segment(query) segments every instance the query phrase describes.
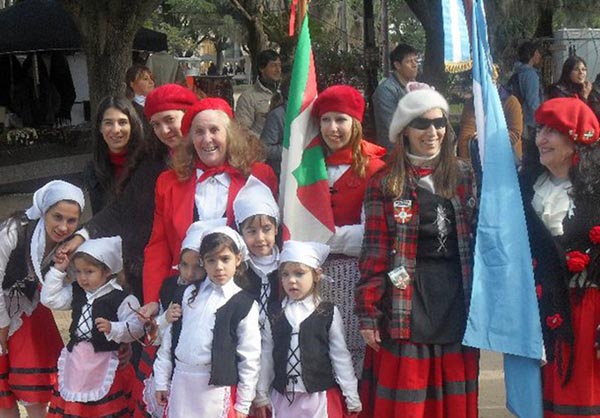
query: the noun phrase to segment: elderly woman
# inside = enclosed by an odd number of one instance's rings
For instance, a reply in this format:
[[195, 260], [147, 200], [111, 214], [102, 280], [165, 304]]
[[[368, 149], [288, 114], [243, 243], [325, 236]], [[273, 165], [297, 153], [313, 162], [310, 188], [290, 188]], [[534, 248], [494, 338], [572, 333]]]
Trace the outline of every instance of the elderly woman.
[[546, 354], [548, 362], [543, 369], [544, 416], [548, 418], [574, 416], [597, 417], [600, 410], [600, 370], [598, 341], [600, 320], [600, 176], [600, 150], [598, 146], [600, 126], [594, 114], [584, 102], [575, 98], [556, 98], [543, 103], [534, 115], [539, 126], [536, 142], [540, 155], [537, 167], [525, 167], [522, 183], [524, 203], [534, 265]]
[[362, 134], [362, 122], [365, 106], [365, 101], [361, 93], [352, 87], [345, 85], [334, 85], [324, 90], [315, 101], [311, 115], [317, 120], [320, 127], [320, 143], [326, 157], [327, 172], [331, 193], [331, 200], [336, 232], [328, 243], [331, 248], [330, 255], [323, 266], [324, 272], [332, 281], [323, 281], [322, 295], [325, 299], [335, 303], [340, 310], [344, 323], [346, 342], [351, 353], [356, 371], [360, 375], [365, 347], [359, 331], [357, 318], [354, 314], [354, 288], [360, 277], [358, 266], [358, 259], [364, 232], [362, 209], [365, 190], [368, 181], [375, 172], [385, 165], [383, 158], [386, 152], [384, 148], [366, 141]]
[[408, 92], [399, 102], [390, 127], [390, 141], [395, 144], [388, 166], [374, 175], [367, 186], [364, 204], [366, 213], [365, 234], [359, 264], [361, 275], [356, 297], [361, 332], [368, 346], [365, 361], [362, 387], [363, 417], [477, 418], [477, 393], [478, 351], [461, 345], [466, 325], [471, 288], [473, 258], [471, 250], [476, 204], [473, 174], [468, 164], [455, 157], [453, 135], [448, 120], [448, 103], [439, 93], [423, 85], [415, 91], [411, 82]]
[[173, 169], [161, 174], [156, 182], [154, 219], [151, 238], [145, 249], [143, 293], [145, 306], [143, 313], [154, 314], [158, 311], [159, 290], [164, 279], [176, 272], [171, 267], [177, 265], [182, 241], [188, 228], [194, 220], [207, 220], [226, 217], [229, 225], [234, 225], [233, 202], [238, 192], [251, 174], [269, 187], [275, 196], [277, 192], [277, 180], [272, 168], [260, 162], [262, 149], [260, 141], [239, 127], [233, 119], [233, 111], [227, 102], [218, 98], [206, 98], [199, 101], [186, 112], [182, 122], [182, 133], [190, 138], [173, 157]]

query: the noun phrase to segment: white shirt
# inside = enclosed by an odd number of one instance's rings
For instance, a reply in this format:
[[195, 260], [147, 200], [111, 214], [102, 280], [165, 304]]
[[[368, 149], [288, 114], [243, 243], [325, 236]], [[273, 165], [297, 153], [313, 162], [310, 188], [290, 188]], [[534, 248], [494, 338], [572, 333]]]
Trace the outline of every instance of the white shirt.
[[[344, 396], [348, 410], [353, 411], [361, 409], [361, 403], [358, 395], [357, 380], [354, 371], [351, 355], [347, 348], [344, 337], [344, 329], [342, 320], [338, 308], [334, 306], [333, 319], [329, 332], [329, 356], [331, 360], [335, 376]], [[261, 370], [257, 390], [256, 405], [262, 405], [268, 403], [268, 394], [275, 375], [273, 357], [274, 345], [271, 332], [270, 324], [268, 320], [263, 331], [263, 350], [261, 356]], [[295, 301], [287, 298], [282, 302], [283, 310], [288, 321], [292, 328], [289, 356], [293, 349], [298, 346], [298, 335], [301, 323], [313, 313], [316, 308], [314, 297], [310, 295], [303, 300]], [[293, 386], [288, 384], [287, 391], [307, 392], [300, 375]], [[302, 366], [301, 364], [295, 368], [301, 375]], [[286, 372], [290, 372], [290, 366], [288, 362]]]
[[569, 195], [572, 186], [570, 180], [557, 180], [552, 178], [549, 173], [543, 173], [536, 181], [533, 187], [535, 193], [532, 200], [532, 207], [553, 236], [558, 236], [563, 235], [563, 221], [566, 216], [571, 216], [574, 208], [573, 200]]
[[[219, 218], [223, 217], [227, 207], [229, 189], [231, 182], [229, 174], [225, 173], [220, 173], [196, 184], [195, 195], [195, 204], [198, 216], [198, 220], [206, 220]], [[201, 169], [196, 169], [196, 178], [199, 179], [203, 172]]]
[[[118, 321], [111, 321], [111, 331], [105, 334], [108, 341], [114, 341], [118, 343], [127, 343], [143, 336], [144, 332], [144, 327], [142, 321], [134, 310], [139, 309], [140, 305], [138, 299], [133, 295], [128, 295], [119, 306], [117, 312]], [[58, 270], [52, 266], [45, 276], [45, 280], [42, 288], [40, 297], [42, 304], [51, 309], [58, 310], [70, 310], [72, 306], [73, 296], [73, 284], [65, 282], [67, 274]], [[117, 282], [115, 277], [93, 292], [86, 291], [86, 305], [91, 305], [96, 299], [109, 293], [114, 290], [122, 290], [122, 288]], [[95, 326], [92, 322], [92, 317], [86, 318], [81, 314], [77, 329], [80, 330], [85, 329], [90, 330]]]
[[[186, 290], [183, 297], [182, 331], [175, 352], [178, 367], [193, 366], [205, 366], [210, 369], [212, 358], [211, 352], [213, 340], [213, 332], [217, 310], [221, 307], [233, 296], [242, 290], [232, 279], [223, 286], [219, 286], [207, 278], [200, 286], [197, 297], [191, 304], [187, 303], [194, 287], [190, 286]], [[235, 409], [241, 412], [248, 413], [255, 394], [260, 365], [261, 339], [258, 321], [259, 312], [255, 301], [247, 316], [239, 322], [237, 331], [238, 343], [236, 351], [238, 359], [238, 378]], [[164, 335], [163, 344], [159, 347], [154, 365], [155, 385], [156, 391], [167, 390], [171, 376], [173, 366], [171, 358], [171, 343], [172, 325], [169, 325]]]

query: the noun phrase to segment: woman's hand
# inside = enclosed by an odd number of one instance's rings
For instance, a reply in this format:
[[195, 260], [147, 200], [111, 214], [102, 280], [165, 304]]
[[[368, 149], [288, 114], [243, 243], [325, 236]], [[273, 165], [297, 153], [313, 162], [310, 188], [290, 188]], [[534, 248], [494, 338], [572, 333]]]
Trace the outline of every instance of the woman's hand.
[[583, 86], [581, 92], [581, 94], [584, 100], [587, 100], [592, 90], [592, 84], [589, 80], [585, 80], [587, 81], [584, 81]]
[[168, 392], [166, 391], [156, 391], [155, 393], [155, 397], [157, 401], [157, 403], [161, 406], [165, 406], [167, 403], [168, 396]]
[[111, 323], [110, 321], [104, 318], [96, 318], [95, 323], [97, 330], [102, 333], [110, 333], [112, 328]]
[[236, 410], [235, 413], [236, 411], [236, 418], [247, 418], [248, 416], [248, 414], [243, 413]]
[[263, 405], [258, 407], [254, 407], [253, 414], [254, 418], [267, 418], [269, 417], [269, 413], [267, 412], [271, 410], [271, 408], [269, 405]]
[[0, 355], [4, 355], [8, 354], [8, 342], [9, 326], [4, 327], [0, 328], [0, 348], [1, 350]]
[[150, 318], [155, 316], [158, 314], [159, 306], [157, 302], [150, 302], [145, 305], [139, 308], [138, 313], [147, 318]]
[[81, 235], [75, 234], [73, 237], [64, 243], [57, 249], [56, 253], [61, 254], [70, 255], [74, 253], [77, 249], [85, 240]]
[[166, 312], [166, 319], [168, 323], [172, 323], [176, 321], [181, 318], [182, 314], [182, 310], [181, 305], [180, 305], [176, 303], [171, 303], [168, 308]]
[[367, 345], [368, 345], [376, 351], [379, 351], [381, 341], [380, 334], [379, 330], [360, 330], [360, 332], [363, 338]]

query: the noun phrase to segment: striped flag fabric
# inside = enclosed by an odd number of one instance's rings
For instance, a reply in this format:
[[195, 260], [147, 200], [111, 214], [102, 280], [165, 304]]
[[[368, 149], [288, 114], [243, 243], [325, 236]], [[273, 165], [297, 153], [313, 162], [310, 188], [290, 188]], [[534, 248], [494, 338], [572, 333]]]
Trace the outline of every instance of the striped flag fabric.
[[298, 38], [291, 79], [287, 105], [282, 158], [280, 192], [280, 204], [283, 216], [283, 239], [325, 242], [332, 236], [335, 231], [325, 159], [322, 148], [319, 144], [319, 128], [309, 113], [317, 96], [317, 86], [315, 69], [308, 23], [308, 14], [305, 14]]
[[492, 64], [487, 35], [487, 28], [483, 0], [476, 0], [473, 9], [472, 31], [473, 37], [473, 85], [476, 114], [476, 120], [483, 174], [476, 242], [473, 286], [470, 311], [463, 344], [487, 350], [504, 353], [504, 366], [507, 407], [515, 416], [523, 418], [543, 418], [541, 379], [541, 364], [544, 356], [542, 334], [534, 282], [531, 256], [521, 195], [508, 132], [497, 88], [492, 82], [491, 71]]
[[462, 72], [469, 70], [472, 66], [470, 50], [469, 34], [466, 21], [465, 6], [462, 0], [444, 0], [442, 3], [442, 10], [444, 34], [444, 53], [445, 71], [452, 73]]

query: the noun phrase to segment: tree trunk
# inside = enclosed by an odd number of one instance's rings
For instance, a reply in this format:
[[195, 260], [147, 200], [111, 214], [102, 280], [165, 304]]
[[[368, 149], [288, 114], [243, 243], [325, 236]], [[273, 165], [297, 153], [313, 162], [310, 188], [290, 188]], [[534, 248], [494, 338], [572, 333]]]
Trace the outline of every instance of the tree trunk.
[[132, 48], [135, 35], [145, 20], [158, 5], [161, 0], [131, 0], [124, 2], [113, 0], [98, 1], [94, 0], [57, 0], [72, 17], [80, 33], [83, 50], [86, 56], [90, 97], [91, 114], [95, 115], [97, 106], [101, 99], [108, 95], [124, 96], [125, 90], [125, 72], [132, 62]]
[[432, 85], [441, 92], [446, 92], [448, 78], [445, 72], [443, 46], [444, 38], [441, 0], [406, 0], [407, 4], [421, 23], [426, 33], [426, 48], [424, 58], [422, 79], [425, 82]]
[[263, 27], [261, 16], [254, 16], [252, 20], [248, 22], [248, 48], [252, 64], [252, 75], [253, 79], [257, 77], [258, 73], [258, 64], [257, 59], [259, 53], [268, 48], [268, 38]]

